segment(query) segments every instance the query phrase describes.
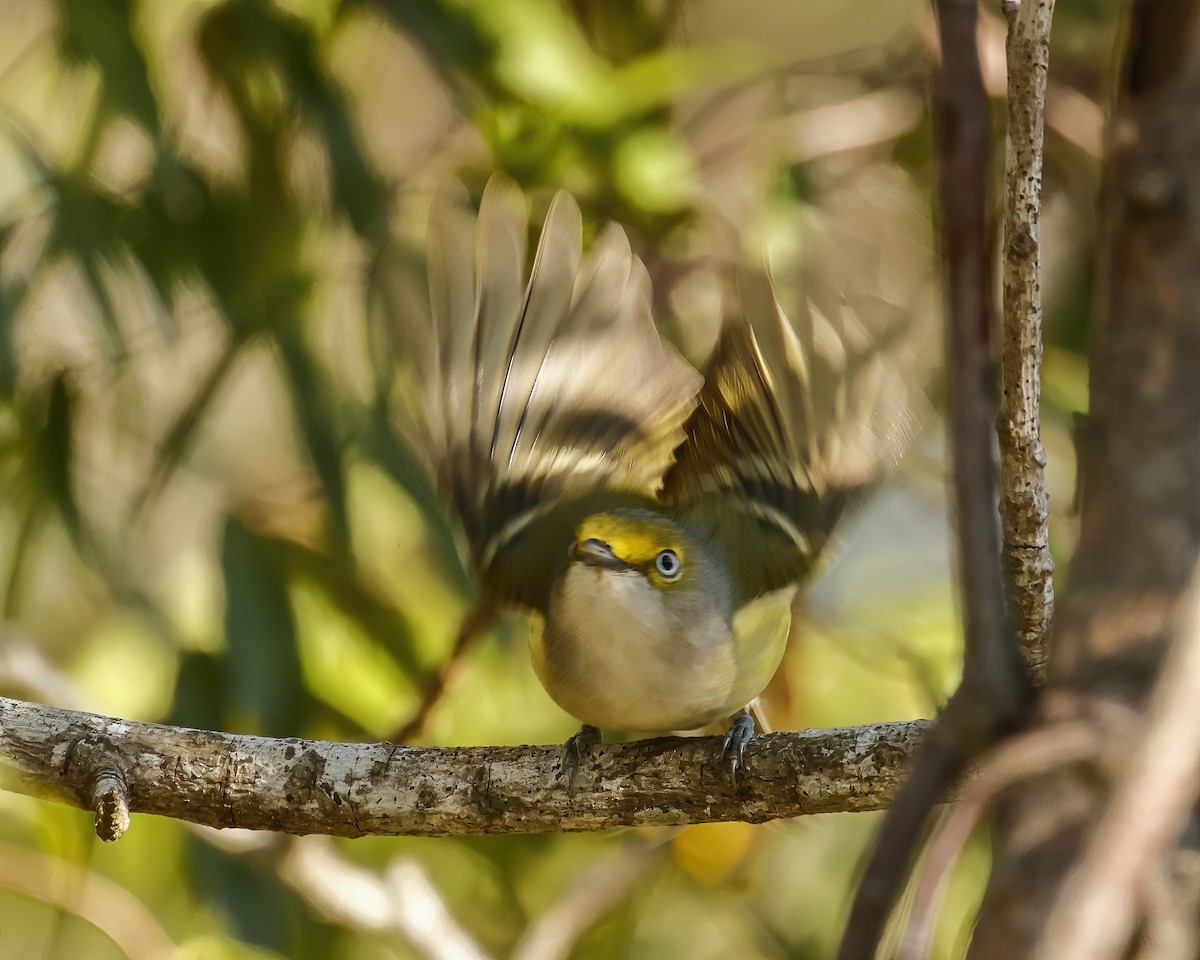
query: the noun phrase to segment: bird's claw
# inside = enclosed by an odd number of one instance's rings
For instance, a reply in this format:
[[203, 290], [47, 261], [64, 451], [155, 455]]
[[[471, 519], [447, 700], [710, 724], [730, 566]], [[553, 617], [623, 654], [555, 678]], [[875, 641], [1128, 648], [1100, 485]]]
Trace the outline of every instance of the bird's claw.
[[731, 779], [736, 783], [738, 770], [744, 766], [744, 753], [755, 732], [755, 723], [753, 717], [747, 710], [735, 716], [723, 741], [722, 757], [728, 764]]
[[562, 745], [559, 778], [565, 779], [568, 793], [573, 795], [576, 778], [581, 767], [584, 755], [589, 748], [601, 742], [601, 731], [593, 726], [585, 724]]

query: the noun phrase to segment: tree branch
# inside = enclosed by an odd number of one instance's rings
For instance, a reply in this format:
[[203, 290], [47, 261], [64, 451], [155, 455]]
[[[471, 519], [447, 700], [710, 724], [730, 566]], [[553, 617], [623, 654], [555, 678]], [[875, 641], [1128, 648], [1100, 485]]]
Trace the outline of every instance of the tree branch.
[[912, 772], [885, 821], [852, 906], [838, 954], [839, 960], [869, 960], [876, 954], [889, 914], [907, 877], [923, 828], [934, 805], [967, 764], [1020, 719], [1026, 709], [1028, 686], [1009, 622], [1004, 598], [995, 507], [994, 463], [989, 428], [995, 417], [990, 348], [992, 297], [986, 216], [989, 149], [989, 117], [976, 44], [978, 0], [935, 0], [942, 64], [937, 86], [937, 151], [947, 298], [946, 347], [953, 499], [964, 632], [964, 679], [919, 753]]
[[1047, 635], [1053, 611], [1053, 561], [1049, 550], [1048, 503], [1044, 472], [1046, 460], [1039, 429], [1042, 335], [1040, 228], [1044, 117], [1049, 55], [1049, 38], [1055, 0], [1005, 0], [1003, 7], [1009, 26], [1007, 46], [1008, 104], [1004, 214], [1002, 392], [997, 427], [1000, 444], [1000, 500], [1006, 566], [1019, 643], [1029, 668], [1039, 680], [1044, 674]]
[[[1094, 843], [1111, 839], [1114, 812], [1128, 810], [1138, 777], [1152, 776], [1163, 789], [1155, 796], [1138, 798], [1138, 858], [1125, 861], [1138, 892], [1127, 894], [1139, 932], [1129, 937], [1128, 917], [1106, 917], [1104, 950], [1128, 957], [1159, 915], [1173, 913], [1154, 904], [1184, 848], [1162, 851], [1163, 836], [1177, 825], [1177, 793], [1193, 772], [1169, 767], [1175, 759], [1194, 761], [1187, 740], [1165, 748], [1166, 755], [1138, 754], [1128, 736], [1116, 736], [1097, 722], [1103, 708], [1117, 707], [1138, 716], [1154, 716], [1152, 693], [1159, 678], [1176, 669], [1166, 652], [1192, 629], [1195, 602], [1191, 590], [1200, 562], [1200, 343], [1200, 116], [1200, 2], [1196, 0], [1137, 0], [1129, 5], [1128, 39], [1109, 132], [1101, 208], [1102, 229], [1089, 376], [1089, 417], [1081, 448], [1082, 494], [1079, 543], [1072, 561], [1069, 585], [1058, 601], [1041, 724], [1052, 723], [1051, 702], [1073, 703], [1076, 716], [1095, 725], [1103, 739], [1100, 758], [1091, 766], [1061, 768], [1019, 784], [999, 821], [998, 852], [970, 954], [973, 960], [1039, 956], [1037, 945], [1079, 926], [1063, 896], [1092, 895], [1072, 877], [1080, 864], [1094, 865]], [[1175, 901], [1190, 910], [1189, 927], [1195, 933], [1194, 896], [1181, 890]], [[1142, 749], [1162, 750], [1147, 727]], [[1128, 854], [1123, 844], [1105, 851], [1114, 859]], [[1149, 869], [1139, 858], [1154, 855]]]
[[879, 810], [888, 805], [929, 722], [921, 720], [828, 730], [779, 733], [755, 738], [747, 753], [747, 773], [733, 785], [721, 757], [721, 738], [663, 738], [594, 747], [569, 794], [558, 777], [561, 746], [431, 748], [240, 736], [115, 719], [0, 698], [0, 784], [9, 789], [91, 810], [98, 779], [117, 772], [127, 788], [128, 809], [211, 826], [271, 830], [295, 834], [444, 836], [448, 835], [582, 831], [637, 825], [668, 825], [735, 820], [756, 822], [811, 813]]

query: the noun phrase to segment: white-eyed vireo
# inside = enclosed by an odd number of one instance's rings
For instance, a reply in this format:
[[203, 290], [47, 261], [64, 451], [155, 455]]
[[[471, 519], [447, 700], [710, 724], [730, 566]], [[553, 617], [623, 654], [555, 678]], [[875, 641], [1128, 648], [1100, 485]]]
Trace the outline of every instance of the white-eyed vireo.
[[739, 311], [726, 324], [703, 377], [659, 337], [652, 317], [650, 277], [619, 226], [607, 226], [581, 264], [581, 214], [572, 197], [560, 192], [549, 210], [527, 285], [525, 200], [510, 182], [495, 177], [485, 190], [477, 219], [460, 198], [442, 197], [431, 220], [429, 268], [435, 354], [425, 366], [428, 447], [438, 482], [461, 521], [488, 599], [533, 612], [532, 660], [549, 696], [587, 727], [638, 732], [686, 731], [735, 717], [726, 742], [735, 771], [755, 726], [745, 708], [770, 681], [783, 655], [795, 585], [806, 576], [848, 503], [895, 457], [905, 437], [907, 386], [880, 345], [849, 313], [834, 323], [809, 310], [795, 327], [783, 315], [765, 271], [750, 273], [740, 282]]

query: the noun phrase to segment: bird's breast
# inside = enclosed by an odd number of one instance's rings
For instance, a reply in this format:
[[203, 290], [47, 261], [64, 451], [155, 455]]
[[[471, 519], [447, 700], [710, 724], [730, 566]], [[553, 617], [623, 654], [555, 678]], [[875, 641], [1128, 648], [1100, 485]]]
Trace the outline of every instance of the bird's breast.
[[573, 563], [555, 586], [545, 622], [532, 638], [533, 661], [541, 681], [555, 702], [578, 719], [602, 729], [647, 732], [692, 729], [722, 718], [740, 707], [729, 705], [736, 678], [735, 652], [728, 619], [702, 591], [671, 599], [636, 571], [618, 571]]

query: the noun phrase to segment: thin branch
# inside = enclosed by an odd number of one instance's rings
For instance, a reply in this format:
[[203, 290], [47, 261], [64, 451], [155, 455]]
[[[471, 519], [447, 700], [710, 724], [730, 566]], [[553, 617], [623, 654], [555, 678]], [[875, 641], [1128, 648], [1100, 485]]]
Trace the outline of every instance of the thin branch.
[[[829, 730], [778, 733], [755, 738], [747, 753], [747, 772], [733, 785], [721, 756], [721, 737], [665, 738], [593, 747], [569, 794], [558, 778], [562, 746], [430, 748], [241, 736], [114, 719], [0, 698], [0, 782], [6, 788], [91, 810], [98, 769], [119, 771], [127, 787], [128, 809], [211, 826], [355, 837], [369, 835], [448, 835], [585, 831], [636, 825], [670, 825], [737, 820], [755, 822], [810, 813], [877, 810], [889, 806], [928, 721], [913, 721]], [[87, 744], [86, 763], [79, 762], [79, 749]]]
[[923, 828], [947, 785], [959, 776], [969, 762], [1021, 717], [1027, 701], [1027, 683], [1009, 626], [1003, 593], [995, 507], [994, 467], [989, 428], [995, 412], [990, 366], [991, 290], [986, 214], [989, 155], [989, 118], [976, 43], [978, 8], [976, 0], [936, 0], [942, 62], [937, 89], [939, 178], [948, 306], [946, 347], [954, 512], [958, 537], [958, 560], [964, 623], [964, 669], [962, 683], [919, 754], [913, 770], [886, 819], [853, 904], [838, 955], [839, 960], [870, 960], [875, 954], [891, 910], [908, 875]]
[[389, 736], [389, 740], [396, 743], [408, 743], [422, 732], [429, 717], [442, 698], [454, 675], [461, 665], [471, 644], [488, 627], [495, 617], [495, 606], [489, 602], [480, 602], [468, 613], [461, 623], [453, 645], [445, 660], [424, 684], [420, 700], [410, 717]]
[[[1104, 113], [1102, 106], [1077, 89], [1061, 81], [1049, 80], [1045, 100], [1045, 124], [1062, 141], [1070, 144], [1090, 159], [1097, 160], [1102, 156]], [[1002, 19], [985, 7], [981, 9], [979, 39], [985, 89], [990, 97], [998, 98], [1006, 95], [1008, 87], [1004, 49], [1007, 41], [1007, 30]], [[928, 54], [935, 59], [940, 59], [935, 29], [932, 23], [920, 27], [920, 39]]]
[[1002, 392], [997, 423], [1001, 457], [1000, 482], [1005, 557], [1018, 638], [1025, 659], [1036, 678], [1044, 676], [1047, 636], [1053, 612], [1053, 562], [1049, 548], [1048, 503], [1044, 471], [1046, 459], [1038, 431], [1042, 348], [1040, 224], [1045, 102], [1049, 54], [1049, 38], [1055, 0], [1005, 0], [1003, 8], [1009, 25], [1007, 48], [1008, 104], [1004, 212]]
[[996, 409], [991, 361], [992, 289], [987, 221], [987, 175], [989, 163], [989, 116], [975, 43], [978, 7], [975, 0], [938, 0], [944, 66], [939, 91], [941, 121], [939, 125], [940, 188], [948, 294], [946, 350], [954, 511], [958, 536], [958, 561], [964, 620], [964, 687], [970, 690], [980, 708], [983, 728], [991, 724], [996, 711], [1011, 711], [1025, 697], [1024, 675], [1016, 658], [1003, 590], [995, 504], [994, 461], [990, 434], [983, 426], [993, 423]]

